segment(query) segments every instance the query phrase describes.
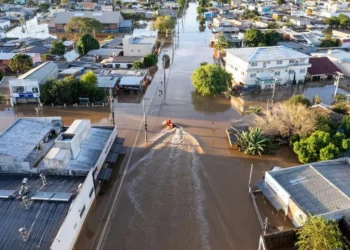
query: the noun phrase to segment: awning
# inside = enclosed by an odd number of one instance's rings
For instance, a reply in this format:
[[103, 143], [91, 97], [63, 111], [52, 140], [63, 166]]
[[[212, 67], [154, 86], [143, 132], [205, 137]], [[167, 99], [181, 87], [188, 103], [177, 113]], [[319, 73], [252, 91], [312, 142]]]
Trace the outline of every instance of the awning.
[[256, 185], [262, 192], [264, 195], [277, 210], [284, 210], [284, 209], [286, 206], [278, 197], [268, 186], [265, 182], [266, 181], [262, 180], [258, 182], [257, 181]]
[[109, 152], [108, 156], [107, 154], [106, 162], [113, 163], [115, 163], [117, 161], [119, 154], [120, 153], [110, 152]]
[[109, 180], [112, 172], [112, 169], [106, 168], [102, 168], [99, 173], [98, 178], [100, 180]]

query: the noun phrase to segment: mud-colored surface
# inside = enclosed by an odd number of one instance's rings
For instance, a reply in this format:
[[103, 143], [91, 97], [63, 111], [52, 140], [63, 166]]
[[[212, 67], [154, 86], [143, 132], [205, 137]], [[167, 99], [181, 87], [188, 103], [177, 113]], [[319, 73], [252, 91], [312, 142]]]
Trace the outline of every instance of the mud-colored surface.
[[[95, 202], [76, 245], [75, 249], [109, 249], [136, 250], [179, 249], [183, 250], [212, 249], [218, 250], [235, 249], [244, 250], [257, 249], [259, 235], [261, 231], [248, 192], [249, 165], [254, 164], [253, 183], [261, 179], [264, 172], [275, 166], [287, 167], [297, 164], [295, 156], [288, 147], [282, 148], [276, 156], [248, 156], [233, 150], [229, 150], [225, 132], [230, 120], [239, 117], [239, 113], [232, 108], [230, 100], [220, 97], [201, 97], [195, 93], [190, 78], [193, 71], [203, 61], [212, 62], [212, 49], [207, 45], [212, 34], [210, 30], [200, 32], [196, 17], [196, 4], [191, 3], [179, 27], [180, 38], [176, 42], [176, 50], [167, 44], [159, 58], [159, 69], [145, 95], [147, 99], [146, 104], [149, 142], [144, 142], [142, 107], [141, 103], [128, 101], [115, 103], [115, 119], [120, 137], [126, 138], [125, 144], [128, 149], [124, 160], [115, 166], [122, 168], [119, 176], [114, 171], [112, 179], [104, 188], [104, 192]], [[74, 119], [83, 118], [91, 119], [94, 124], [109, 124], [110, 115], [108, 107], [44, 108], [42, 116], [63, 116], [64, 121], [68, 126]], [[1, 119], [8, 121], [14, 118], [14, 112], [18, 116], [37, 116], [33, 106], [21, 107], [0, 113]], [[163, 72], [161, 64], [161, 56], [166, 53], [173, 58], [170, 68], [166, 72], [167, 78], [166, 99], [163, 93]], [[182, 128], [166, 133], [161, 125], [162, 121], [169, 117]]]

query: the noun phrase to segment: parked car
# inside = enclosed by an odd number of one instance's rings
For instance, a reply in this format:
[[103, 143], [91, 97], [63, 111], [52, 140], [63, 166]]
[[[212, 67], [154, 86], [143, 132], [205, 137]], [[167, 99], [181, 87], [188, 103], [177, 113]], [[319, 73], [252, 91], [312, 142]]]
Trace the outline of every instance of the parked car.
[[235, 85], [232, 87], [231, 94], [237, 96], [241, 96], [254, 93], [258, 93], [262, 90], [261, 89], [260, 85], [250, 85], [246, 86], [240, 85]]

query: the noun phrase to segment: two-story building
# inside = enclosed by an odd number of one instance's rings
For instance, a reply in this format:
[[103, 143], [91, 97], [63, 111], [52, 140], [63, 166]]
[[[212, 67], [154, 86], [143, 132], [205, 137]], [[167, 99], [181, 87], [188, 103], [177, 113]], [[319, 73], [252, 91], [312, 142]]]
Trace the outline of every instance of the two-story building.
[[290, 18], [290, 22], [295, 25], [301, 27], [301, 26], [305, 26], [310, 24], [310, 19], [306, 18], [307, 17], [291, 16]]
[[140, 36], [136, 37], [129, 35], [130, 36], [125, 36], [123, 39], [123, 50], [124, 56], [132, 56], [143, 57], [147, 55], [148, 54], [153, 54], [154, 51], [156, 47], [156, 44], [157, 38], [155, 37]]
[[[49, 32], [58, 36], [62, 36], [66, 35], [65, 27], [71, 18], [75, 17], [88, 18], [92, 18], [97, 20], [103, 25], [103, 29], [100, 33], [96, 33], [96, 36], [106, 36], [120, 32], [119, 27], [120, 29], [120, 24], [123, 20], [122, 14], [118, 11], [104, 12], [96, 12], [83, 11], [79, 12], [58, 12], [55, 19], [54, 25], [49, 26]], [[132, 29], [132, 27], [129, 27], [130, 32]]]
[[295, 82], [304, 82], [307, 72], [307, 68], [311, 66], [308, 62], [310, 57], [307, 55], [284, 46], [272, 46], [270, 47], [238, 48], [232, 49], [226, 49], [226, 70], [232, 75], [234, 82], [245, 85], [259, 85], [263, 88], [271, 88], [274, 83], [279, 84], [285, 84], [292, 83], [295, 78]]

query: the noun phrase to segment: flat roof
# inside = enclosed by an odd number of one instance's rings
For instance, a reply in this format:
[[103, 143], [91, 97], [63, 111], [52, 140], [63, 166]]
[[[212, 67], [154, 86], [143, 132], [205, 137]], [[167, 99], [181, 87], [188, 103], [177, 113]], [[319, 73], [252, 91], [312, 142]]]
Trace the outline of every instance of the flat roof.
[[140, 86], [141, 82], [143, 78], [144, 77], [132, 76], [125, 76], [121, 78], [119, 85], [124, 86]]
[[44, 138], [51, 130], [54, 130], [61, 126], [61, 118], [55, 117], [53, 118], [22, 118], [18, 119], [8, 128], [0, 135], [0, 155], [6, 155], [14, 157], [18, 161], [22, 161], [26, 160], [31, 161], [36, 159], [28, 159], [31, 155], [36, 147]]
[[117, 76], [97, 76], [98, 82], [98, 87], [103, 88], [114, 88], [116, 84], [119, 79], [119, 77]]
[[58, 73], [61, 74], [74, 74], [80, 72], [81, 72], [86, 68], [84, 67], [70, 67], [70, 68], [63, 70], [60, 72]]
[[350, 179], [350, 166], [346, 157], [341, 159], [315, 163], [284, 169], [270, 171], [268, 172], [290, 195], [293, 200], [306, 212], [308, 211], [312, 214], [320, 214], [350, 208], [350, 189], [349, 185]]
[[[14, 195], [7, 198], [4, 195], [0, 200], [0, 222], [2, 230], [0, 230], [0, 249], [24, 249], [28, 250], [49, 249], [63, 222], [69, 210], [71, 203], [71, 199], [67, 201], [30, 200], [29, 209], [25, 209], [23, 201], [19, 196]], [[43, 187], [41, 178], [37, 175], [0, 175], [0, 191], [9, 194], [13, 191], [18, 191], [21, 187], [23, 178], [28, 178], [27, 186], [29, 187], [29, 194], [26, 195], [30, 198], [35, 195], [42, 194], [45, 192], [64, 194], [70, 195], [77, 191], [79, 184], [84, 183], [85, 177], [71, 176], [46, 176], [47, 184]], [[25, 243], [22, 239], [18, 229], [25, 227], [29, 233], [29, 238]]]

